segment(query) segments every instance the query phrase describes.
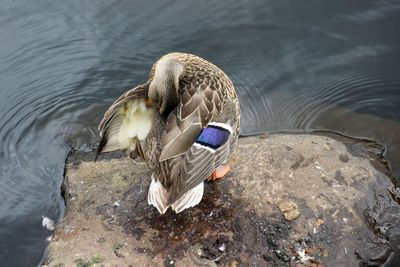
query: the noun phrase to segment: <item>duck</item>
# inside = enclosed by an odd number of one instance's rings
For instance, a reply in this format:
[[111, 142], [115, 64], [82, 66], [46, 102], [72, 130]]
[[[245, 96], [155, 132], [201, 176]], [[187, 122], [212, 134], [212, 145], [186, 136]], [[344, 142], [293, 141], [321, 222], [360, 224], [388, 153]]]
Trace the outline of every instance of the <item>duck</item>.
[[174, 52], [166, 54], [157, 60], [153, 65], [148, 76], [148, 80], [132, 89], [127, 91], [114, 101], [105, 113], [99, 125], [100, 141], [96, 155], [117, 150], [125, 151], [130, 158], [143, 160], [152, 172], [147, 198], [148, 204], [154, 206], [160, 214], [164, 214], [170, 206], [176, 214], [201, 202], [204, 192], [204, 183], [208, 181], [214, 181], [223, 177], [230, 171], [230, 166], [226, 163], [229, 156], [236, 146], [240, 128], [240, 106], [238, 97], [231, 79], [218, 67], [207, 60], [195, 55], [187, 53]]

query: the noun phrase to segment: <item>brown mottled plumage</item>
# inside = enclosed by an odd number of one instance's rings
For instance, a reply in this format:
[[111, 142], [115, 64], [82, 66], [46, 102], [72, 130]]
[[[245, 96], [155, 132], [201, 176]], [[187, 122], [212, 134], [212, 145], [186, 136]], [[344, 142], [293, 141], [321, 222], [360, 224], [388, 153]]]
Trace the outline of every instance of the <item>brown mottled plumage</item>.
[[[162, 57], [153, 65], [147, 82], [127, 92], [117, 99], [107, 111], [99, 126], [102, 139], [99, 146], [98, 153], [119, 149], [128, 150], [131, 157], [138, 156], [145, 161], [153, 173], [149, 194], [149, 204], [153, 205], [163, 214], [170, 205], [177, 212], [197, 204], [201, 199], [203, 192], [203, 183], [210, 175], [214, 169], [225, 162], [237, 140], [240, 122], [240, 112], [238, 99], [232, 82], [224, 72], [210, 62], [194, 55], [183, 53], [171, 53]], [[203, 128], [212, 125], [230, 130], [230, 137], [226, 142], [216, 149], [211, 149], [194, 143]]]

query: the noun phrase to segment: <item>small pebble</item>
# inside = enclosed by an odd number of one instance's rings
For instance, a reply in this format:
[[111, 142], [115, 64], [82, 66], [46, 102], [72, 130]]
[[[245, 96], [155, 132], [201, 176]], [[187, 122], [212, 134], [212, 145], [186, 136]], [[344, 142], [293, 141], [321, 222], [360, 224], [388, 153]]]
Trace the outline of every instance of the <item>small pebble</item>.
[[283, 215], [286, 220], [291, 221], [299, 217], [300, 213], [298, 209], [298, 207], [296, 203], [289, 201], [280, 201], [282, 202], [278, 203], [278, 208]]
[[102, 243], [106, 242], [106, 239], [103, 237], [99, 238], [97, 241], [98, 243]]
[[343, 162], [348, 162], [349, 161], [349, 157], [348, 156], [344, 154], [340, 154], [339, 156], [339, 160]]
[[325, 144], [324, 147], [326, 150], [331, 150], [332, 148], [329, 144]]

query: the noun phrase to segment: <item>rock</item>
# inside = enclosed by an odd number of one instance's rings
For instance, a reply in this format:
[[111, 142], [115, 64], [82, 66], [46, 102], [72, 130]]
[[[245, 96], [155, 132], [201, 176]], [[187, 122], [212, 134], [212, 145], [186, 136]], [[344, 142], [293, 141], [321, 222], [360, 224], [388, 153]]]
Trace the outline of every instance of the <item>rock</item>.
[[400, 224], [399, 204], [391, 198], [399, 196], [390, 179], [390, 174], [380, 157], [382, 150], [379, 145], [361, 142], [337, 136], [301, 135], [288, 135], [276, 134], [264, 139], [257, 137], [241, 138], [235, 153], [230, 157], [231, 171], [226, 178], [212, 183], [206, 183], [203, 200], [195, 207], [176, 214], [169, 210], [163, 216], [147, 203], [147, 192], [151, 175], [145, 164], [127, 159], [122, 153], [112, 153], [93, 163], [94, 153], [77, 152], [70, 154], [66, 166], [66, 173], [63, 190], [67, 206], [65, 218], [57, 224], [53, 239], [50, 244], [45, 266], [56, 266], [61, 263], [67, 266], [101, 263], [105, 266], [301, 266], [317, 266], [382, 265], [392, 252], [390, 234], [397, 231]]
[[266, 139], [270, 136], [266, 133], [263, 133], [259, 135], [259, 138], [262, 139]]
[[289, 201], [282, 201], [278, 203], [278, 208], [283, 215], [286, 220], [291, 221], [299, 217], [300, 213], [298, 209], [298, 207], [296, 203]]
[[345, 154], [340, 154], [339, 156], [339, 160], [343, 162], [348, 162], [349, 161], [349, 157]]

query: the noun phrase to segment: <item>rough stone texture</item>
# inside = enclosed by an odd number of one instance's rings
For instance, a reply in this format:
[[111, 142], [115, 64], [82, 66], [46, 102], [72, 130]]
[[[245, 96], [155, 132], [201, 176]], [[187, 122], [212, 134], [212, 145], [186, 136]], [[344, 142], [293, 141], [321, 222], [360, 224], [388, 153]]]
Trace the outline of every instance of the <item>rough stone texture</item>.
[[122, 157], [101, 159], [93, 164], [93, 153], [72, 153], [66, 165], [65, 193], [67, 212], [64, 220], [58, 223], [44, 265], [50, 266], [92, 266], [350, 266], [383, 264], [392, 251], [388, 234], [400, 221], [399, 205], [394, 200], [398, 195], [379, 156], [383, 150], [376, 144], [350, 140], [339, 136], [332, 137], [313, 135], [266, 135], [261, 137], [240, 138], [237, 150], [230, 159], [231, 171], [226, 178], [206, 185], [203, 201], [197, 206], [176, 215], [170, 209], [165, 215], [159, 215], [156, 209], [147, 205], [147, 192], [150, 174], [145, 165]]

